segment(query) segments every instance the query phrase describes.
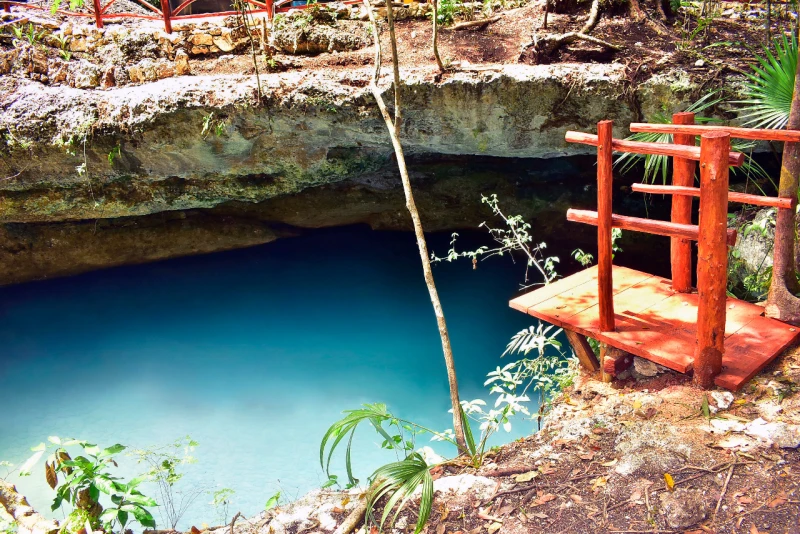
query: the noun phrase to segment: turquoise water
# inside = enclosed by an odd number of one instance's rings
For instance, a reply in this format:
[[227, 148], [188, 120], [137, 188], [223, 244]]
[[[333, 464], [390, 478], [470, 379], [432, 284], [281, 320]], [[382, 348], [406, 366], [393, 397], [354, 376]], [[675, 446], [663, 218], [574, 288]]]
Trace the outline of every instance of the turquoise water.
[[[213, 490], [228, 486], [236, 491], [229, 513], [257, 514], [268, 496], [280, 489], [291, 499], [326, 481], [318, 465], [318, 446], [325, 429], [345, 410], [367, 402], [385, 402], [400, 415], [440, 430], [451, 426], [446, 377], [436, 325], [421, 272], [415, 241], [412, 234], [377, 232], [359, 226], [318, 231], [256, 248], [95, 272], [74, 277], [0, 288], [0, 389], [4, 403], [0, 415], [0, 458], [20, 464], [30, 453], [27, 449], [53, 435], [77, 437], [105, 445], [118, 442], [137, 447], [163, 444], [188, 434], [201, 443], [195, 453], [199, 463], [188, 467], [185, 483]], [[487, 397], [483, 384], [487, 372], [497, 366], [509, 337], [532, 322], [507, 307], [523, 275], [524, 265], [491, 259], [474, 271], [468, 262], [435, 265], [435, 273], [453, 343], [463, 399]], [[377, 438], [365, 427], [354, 446], [355, 471], [364, 478], [376, 466], [394, 457], [376, 447]], [[44, 484], [40, 466], [32, 479], [11, 478], [39, 510], [48, 511], [53, 492]], [[180, 527], [218, 521], [206, 494], [187, 513]], [[520, 420], [507, 440], [533, 432], [535, 423]], [[124, 474], [137, 474], [143, 470], [123, 455], [120, 468]], [[445, 254], [449, 235], [432, 236], [433, 249]], [[342, 461], [336, 469], [344, 477]]]

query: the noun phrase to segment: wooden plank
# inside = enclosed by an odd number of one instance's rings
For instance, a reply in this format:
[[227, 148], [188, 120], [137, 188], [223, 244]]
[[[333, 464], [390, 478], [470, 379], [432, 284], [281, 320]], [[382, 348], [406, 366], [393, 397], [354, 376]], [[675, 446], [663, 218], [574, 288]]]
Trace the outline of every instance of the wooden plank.
[[[691, 244], [690, 240], [672, 237], [670, 250], [671, 256], [671, 271], [673, 287], [680, 292], [686, 293], [692, 290], [692, 277]], [[696, 164], [693, 160], [676, 157], [673, 161], [673, 186], [693, 186]], [[676, 195], [672, 198], [671, 215], [671, 222], [681, 224], [692, 224], [691, 215], [692, 204], [691, 199]], [[674, 124], [694, 125], [695, 115], [691, 112], [674, 113], [672, 119]], [[695, 136], [680, 134], [674, 134], [673, 141], [676, 145], [695, 146]]]
[[[612, 214], [612, 227], [623, 229], [692, 240], [699, 240], [699, 226], [683, 224]], [[596, 211], [568, 209], [567, 214], [567, 220], [593, 225], [598, 225], [598, 215]], [[733, 246], [736, 241], [736, 229], [727, 229], [725, 235], [727, 244]]]
[[568, 329], [565, 329], [564, 332], [576, 356], [583, 367], [591, 372], [597, 372], [600, 368], [600, 364], [586, 337]]
[[697, 346], [694, 359], [694, 384], [708, 390], [713, 384], [714, 378], [721, 373], [726, 318], [727, 246], [725, 236], [727, 224], [727, 197], [729, 181], [729, 168], [725, 157], [730, 148], [730, 134], [721, 132], [708, 132], [701, 137], [700, 185], [701, 189], [698, 252], [698, 285]]
[[[652, 155], [661, 155], [671, 157], [679, 157], [699, 161], [700, 159], [700, 151], [699, 147], [693, 147], [669, 144], [667, 143], [652, 143], [613, 139], [612, 148], [618, 152], [634, 153]], [[598, 136], [581, 132], [569, 131], [565, 135], [565, 140], [569, 142], [594, 146], [599, 145]], [[742, 165], [744, 161], [744, 154], [737, 152], [729, 152], [728, 161], [730, 165], [738, 167]]]
[[596, 283], [597, 279], [597, 267], [593, 266], [570, 276], [555, 281], [512, 299], [509, 303], [510, 307], [524, 313], [531, 307], [582, 284], [587, 283]]
[[800, 329], [765, 317], [758, 317], [744, 328], [726, 340], [722, 364], [722, 372], [715, 378], [714, 383], [718, 386], [736, 391], [785, 350], [800, 340]]
[[[669, 280], [619, 266], [613, 266], [613, 283], [616, 312], [615, 317], [616, 332], [599, 332], [599, 320], [597, 298], [596, 268], [588, 269], [562, 280], [560, 289], [552, 288], [556, 283], [545, 286], [519, 298], [533, 295], [532, 301], [539, 301], [544, 304], [526, 307], [526, 313], [562, 327], [572, 335], [588, 336], [617, 349], [642, 357], [669, 368], [685, 373], [692, 370], [696, 338], [698, 295], [675, 292]], [[800, 340], [800, 329], [762, 316], [763, 308], [730, 297], [726, 300], [725, 353], [722, 360], [722, 373], [715, 378], [714, 384], [736, 390], [790, 345]]]
[[[756, 195], [734, 192], [728, 192], [728, 201], [747, 204], [781, 208], [782, 209], [794, 209], [796, 204], [796, 197], [789, 198], [779, 197], [771, 197]], [[674, 195], [673, 204], [677, 200], [687, 196], [700, 197], [700, 189], [695, 187], [672, 186], [648, 184], [637, 183], [632, 185], [632, 191], [654, 194], [659, 194]]]
[[613, 121], [606, 120], [598, 122], [597, 170], [598, 195], [597, 199], [598, 265], [598, 295], [600, 323], [599, 327], [602, 332], [609, 332], [614, 330], [614, 313], [612, 271], [612, 220], [613, 156], [612, 152], [613, 128]]
[[667, 134], [681, 134], [697, 136], [710, 132], [724, 132], [729, 134], [732, 138], [758, 140], [765, 140], [791, 142], [800, 142], [800, 130], [786, 130], [758, 129], [724, 126], [700, 126], [702, 125], [689, 126], [681, 124], [664, 124], [632, 123], [630, 126], [630, 132], [660, 133]]
[[[536, 311], [560, 322], [567, 321], [571, 324], [588, 329], [599, 329], [598, 284], [585, 283], [574, 287], [534, 306]], [[616, 295], [633, 286], [654, 276], [629, 269], [620, 269], [615, 266], [612, 287], [612, 293]], [[572, 318], [592, 308], [593, 319], [591, 323], [584, 325]]]

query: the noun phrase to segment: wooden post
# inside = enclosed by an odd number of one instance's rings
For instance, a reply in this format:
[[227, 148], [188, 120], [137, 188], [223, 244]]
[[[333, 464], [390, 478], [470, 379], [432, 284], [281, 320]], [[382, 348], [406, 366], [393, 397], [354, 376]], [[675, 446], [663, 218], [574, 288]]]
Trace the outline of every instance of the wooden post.
[[102, 6], [100, 0], [93, 0], [94, 11], [95, 15], [96, 27], [99, 29], [103, 28], [102, 15]]
[[267, 16], [269, 21], [272, 21], [274, 16], [274, 4], [273, 0], [265, 0], [266, 7], [268, 11], [267, 12]]
[[[671, 238], [671, 268], [673, 289], [679, 292], [686, 293], [691, 291], [692, 277], [691, 242], [685, 239]], [[688, 159], [675, 157], [673, 161], [673, 186], [694, 186], [695, 162]], [[691, 224], [691, 215], [692, 201], [691, 197], [681, 196], [672, 196], [671, 222], [685, 224]], [[674, 124], [690, 125], [694, 124], [695, 118], [694, 113], [688, 112], [674, 113], [672, 119]], [[674, 144], [695, 146], [695, 135], [673, 134]]]
[[590, 372], [597, 372], [600, 368], [600, 364], [586, 337], [582, 335], [567, 329], [563, 330], [578, 359], [583, 367]]
[[170, 4], [169, 0], [161, 0], [161, 6], [165, 27], [165, 31], [168, 35], [172, 33], [171, 18], [172, 13]]
[[4, 11], [8, 13], [12, 12], [11, 11], [11, 5], [7, 2], [2, 2]]
[[698, 253], [698, 292], [699, 298], [697, 328], [697, 344], [694, 361], [694, 384], [706, 389], [713, 386], [714, 377], [721, 373], [726, 317], [727, 248], [726, 241], [727, 217], [727, 201], [729, 178], [727, 155], [730, 149], [730, 134], [723, 132], [712, 132], [701, 136], [700, 184], [700, 207]]
[[612, 159], [613, 121], [608, 120], [598, 122], [597, 175], [598, 199], [597, 203], [598, 223], [598, 289], [600, 332], [610, 332], [615, 330], [614, 318], [612, 274], [612, 191], [613, 183], [612, 168], [613, 164]]

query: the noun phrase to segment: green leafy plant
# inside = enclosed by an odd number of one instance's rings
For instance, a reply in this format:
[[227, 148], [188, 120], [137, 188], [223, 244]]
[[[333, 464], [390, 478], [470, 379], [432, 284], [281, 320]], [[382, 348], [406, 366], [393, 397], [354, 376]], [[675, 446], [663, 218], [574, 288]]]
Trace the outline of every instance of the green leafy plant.
[[54, 40], [58, 43], [59, 47], [59, 54], [65, 61], [69, 61], [72, 57], [72, 53], [69, 49], [69, 37], [61, 34], [57, 34], [53, 36]]
[[219, 518], [224, 525], [228, 523], [229, 510], [232, 499], [235, 494], [233, 489], [225, 487], [218, 490], [212, 493], [212, 499], [209, 504], [213, 506]]
[[[69, 0], [69, 10], [73, 11], [80, 8], [84, 6], [84, 0]], [[51, 9], [51, 14], [55, 14], [60, 7], [63, 0], [54, 0], [51, 6], [50, 11]]]
[[268, 511], [278, 506], [281, 496], [282, 492], [279, 491], [269, 497], [265, 504], [265, 511]]
[[13, 44], [16, 46], [20, 46], [24, 40], [31, 46], [35, 46], [40, 42], [47, 32], [46, 28], [39, 31], [33, 23], [29, 23], [25, 25], [16, 24], [12, 26], [12, 32], [16, 38]]
[[182, 471], [185, 466], [196, 463], [193, 453], [198, 444], [190, 436], [186, 436], [166, 445], [150, 448], [133, 450], [131, 454], [137, 459], [137, 463], [146, 464], [148, 469], [142, 476], [156, 484], [160, 504], [159, 511], [163, 523], [174, 530], [192, 503], [205, 492], [202, 486], [194, 485], [188, 488], [181, 489], [179, 484], [185, 475]]
[[[645, 155], [629, 153], [622, 153], [615, 160], [614, 165], [620, 167], [620, 172], [626, 173], [633, 169], [638, 162], [644, 160], [644, 169], [643, 182], [654, 183], [660, 174], [662, 184], [668, 184], [670, 158], [662, 155]], [[748, 178], [772, 180], [768, 173], [749, 154], [755, 146], [755, 142], [741, 141], [733, 141], [731, 150], [742, 152], [746, 154], [745, 161], [741, 168]], [[713, 117], [703, 117], [702, 113], [723, 101], [722, 97], [716, 97], [718, 91], [714, 91], [705, 95], [686, 108], [686, 112], [696, 112], [695, 122], [699, 124], [721, 122]], [[669, 134], [639, 132], [627, 137], [628, 140], [655, 143], [673, 143], [673, 136]], [[665, 110], [648, 117], [648, 122], [654, 124], [672, 124], [671, 115]], [[740, 172], [737, 167], [731, 167], [731, 171], [735, 173]]]
[[756, 128], [782, 129], [787, 125], [794, 88], [795, 75], [797, 70], [798, 48], [797, 37], [793, 34], [790, 40], [784, 35], [774, 41], [775, 55], [768, 47], [764, 47], [764, 56], [756, 56], [757, 65], [753, 66], [753, 73], [748, 75], [749, 80], [745, 85], [747, 96], [746, 100], [736, 101], [744, 113], [741, 117], [745, 126]]
[[531, 225], [523, 220], [520, 215], [507, 216], [500, 207], [496, 193], [489, 196], [482, 196], [481, 202], [489, 206], [493, 214], [504, 222], [504, 227], [495, 228], [484, 222], [478, 226], [487, 230], [497, 245], [493, 247], [482, 246], [473, 251], [458, 252], [456, 248], [458, 233], [452, 233], [451, 247], [445, 257], [439, 257], [434, 254], [431, 255], [431, 262], [439, 262], [443, 261], [452, 262], [461, 258], [468, 258], [472, 260], [474, 267], [480, 257], [488, 257], [510, 255], [516, 252], [527, 256], [525, 279], [526, 283], [528, 279], [528, 269], [535, 268], [542, 276], [546, 285], [557, 277], [556, 266], [560, 259], [555, 256], [545, 256], [546, 242], [535, 243], [531, 231]]
[[109, 164], [113, 166], [113, 164], [116, 158], [120, 156], [121, 152], [121, 146], [118, 144], [117, 146], [113, 147], [109, 153], [108, 153], [107, 157]]
[[[102, 449], [96, 445], [82, 440], [70, 439], [63, 440], [56, 436], [49, 436], [48, 441], [52, 451], [45, 463], [45, 477], [48, 485], [56, 491], [56, 496], [51, 507], [52, 511], [60, 508], [65, 501], [76, 508], [70, 513], [87, 517], [92, 524], [101, 523], [106, 531], [112, 531], [116, 528], [123, 531], [132, 518], [144, 527], [155, 528], [155, 522], [148, 508], [157, 506], [157, 502], [139, 492], [138, 487], [145, 479], [144, 477], [135, 478], [126, 483], [111, 474], [110, 466], [118, 467], [114, 456], [125, 450], [126, 446], [118, 444]], [[48, 450], [48, 445], [41, 443], [32, 449], [35, 453], [20, 467], [20, 476], [30, 475], [32, 468]], [[104, 510], [100, 503], [101, 494], [105, 494], [112, 504]], [[72, 458], [66, 449], [79, 447], [83, 453]]]

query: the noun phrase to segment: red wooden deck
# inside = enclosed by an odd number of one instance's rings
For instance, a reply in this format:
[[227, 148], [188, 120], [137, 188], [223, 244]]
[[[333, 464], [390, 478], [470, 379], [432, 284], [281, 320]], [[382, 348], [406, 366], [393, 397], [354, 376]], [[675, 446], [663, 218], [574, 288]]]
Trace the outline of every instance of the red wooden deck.
[[[613, 297], [616, 327], [614, 332], [599, 332], [597, 267], [593, 267], [520, 296], [510, 301], [510, 307], [566, 329], [574, 331], [685, 374], [692, 369], [695, 349], [698, 295], [672, 291], [671, 281], [660, 277], [615, 265], [613, 269]], [[714, 380], [716, 385], [732, 390], [737, 390], [786, 348], [800, 338], [800, 329], [762, 316], [764, 308], [729, 297], [726, 308], [725, 349], [722, 372]]]

